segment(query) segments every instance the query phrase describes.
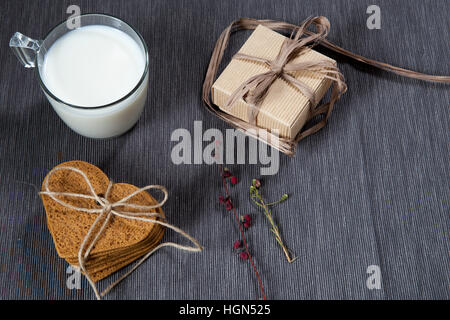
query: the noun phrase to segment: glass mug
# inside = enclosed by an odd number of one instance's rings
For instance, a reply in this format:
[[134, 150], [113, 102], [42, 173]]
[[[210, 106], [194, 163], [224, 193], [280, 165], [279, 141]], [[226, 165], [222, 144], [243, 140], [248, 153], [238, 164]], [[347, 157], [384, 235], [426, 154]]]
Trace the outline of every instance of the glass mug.
[[58, 115], [71, 129], [84, 136], [92, 138], [107, 138], [121, 135], [130, 129], [138, 120], [143, 110], [147, 95], [148, 81], [148, 49], [142, 36], [131, 26], [115, 17], [102, 14], [85, 14], [78, 16], [81, 26], [96, 25], [112, 27], [123, 32], [134, 40], [142, 51], [146, 63], [141, 77], [136, 86], [124, 96], [114, 102], [104, 105], [88, 107], [70, 104], [50, 91], [43, 79], [42, 70], [46, 55], [51, 46], [60, 38], [75, 29], [68, 26], [67, 21], [61, 23], [52, 29], [43, 40], [35, 40], [27, 37], [17, 31], [10, 40], [10, 47], [23, 65], [27, 68], [36, 68], [37, 74], [42, 90]]

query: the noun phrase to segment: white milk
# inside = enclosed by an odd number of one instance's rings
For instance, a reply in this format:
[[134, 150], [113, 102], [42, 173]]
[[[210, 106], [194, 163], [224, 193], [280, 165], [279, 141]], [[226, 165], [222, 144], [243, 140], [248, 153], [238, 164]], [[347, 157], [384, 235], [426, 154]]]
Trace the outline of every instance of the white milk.
[[59, 38], [50, 48], [46, 54], [40, 70], [41, 77], [48, 90], [59, 99], [66, 103], [78, 106], [87, 107], [93, 109], [85, 109], [73, 108], [59, 102], [47, 95], [55, 110], [68, 126], [77, 132], [88, 137], [103, 138], [120, 135], [134, 125], [142, 111], [145, 101], [148, 79], [148, 75], [136, 92], [126, 99], [109, 107], [99, 108], [91, 108], [110, 104], [124, 97], [136, 87], [143, 75], [146, 65], [146, 56], [142, 46], [124, 32], [111, 27], [99, 25], [91, 25], [76, 29]]

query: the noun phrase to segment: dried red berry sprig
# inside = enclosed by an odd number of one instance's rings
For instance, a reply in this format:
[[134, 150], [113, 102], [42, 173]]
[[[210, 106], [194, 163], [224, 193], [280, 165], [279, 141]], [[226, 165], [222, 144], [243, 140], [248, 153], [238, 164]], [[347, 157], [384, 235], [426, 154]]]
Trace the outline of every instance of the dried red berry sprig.
[[252, 220], [250, 215], [248, 214], [245, 215], [240, 217], [240, 220], [245, 229], [246, 229], [250, 228]]
[[[260, 289], [263, 299], [266, 300], [266, 295], [263, 287], [261, 278], [257, 269], [254, 263], [251, 255], [248, 248], [246, 239], [244, 233], [244, 227], [239, 218], [236, 210], [232, 203], [230, 196], [227, 182], [226, 178], [230, 178], [232, 186], [238, 183], [238, 178], [232, 179], [233, 176], [230, 171], [226, 168], [222, 169], [222, 165], [219, 165], [219, 168], [222, 179], [222, 181], [225, 191], [226, 196], [219, 197], [219, 202], [224, 203], [226, 209], [233, 212], [236, 221], [237, 221], [242, 240], [238, 240], [243, 249], [240, 253], [240, 258], [244, 260], [249, 260], [255, 273]], [[234, 245], [238, 245], [236, 241]]]
[[223, 197], [225, 196], [219, 196], [219, 201], [220, 203], [225, 205], [226, 210], [229, 211], [233, 209], [234, 208], [233, 205], [231, 198], [229, 196]]
[[232, 185], [236, 185], [238, 182], [238, 178], [235, 176], [233, 176], [228, 168], [224, 168], [223, 170], [222, 177], [225, 178], [230, 178], [230, 181]]
[[295, 262], [296, 258], [292, 253], [287, 247], [284, 243], [281, 237], [278, 226], [274, 222], [271, 211], [268, 207], [283, 202], [288, 199], [288, 194], [283, 194], [279, 200], [274, 202], [269, 203], [265, 203], [263, 199], [260, 191], [261, 185], [261, 181], [257, 179], [253, 179], [250, 188], [250, 199], [257, 205], [262, 208], [265, 215], [271, 225], [271, 231], [274, 235], [275, 239], [278, 243], [282, 249], [289, 263]]
[[248, 260], [249, 258], [249, 254], [246, 252], [244, 246], [243, 248], [243, 243], [241, 240], [237, 240], [234, 242], [233, 249], [236, 250], [238, 253], [239, 251], [239, 257], [243, 260]]

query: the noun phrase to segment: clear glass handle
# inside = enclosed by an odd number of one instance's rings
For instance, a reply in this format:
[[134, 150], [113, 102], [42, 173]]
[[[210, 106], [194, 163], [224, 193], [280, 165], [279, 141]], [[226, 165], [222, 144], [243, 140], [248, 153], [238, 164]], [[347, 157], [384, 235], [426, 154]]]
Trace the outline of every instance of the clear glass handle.
[[36, 64], [36, 55], [41, 45], [42, 41], [32, 39], [18, 32], [16, 32], [11, 38], [9, 44], [14, 53], [21, 63], [27, 68], [34, 68]]

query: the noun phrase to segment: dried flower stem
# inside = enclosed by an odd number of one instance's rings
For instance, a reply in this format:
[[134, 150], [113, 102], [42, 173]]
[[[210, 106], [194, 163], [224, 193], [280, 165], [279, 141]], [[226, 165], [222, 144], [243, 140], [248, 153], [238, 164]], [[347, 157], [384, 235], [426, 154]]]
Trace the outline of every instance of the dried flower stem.
[[288, 262], [291, 263], [295, 261], [296, 259], [286, 246], [283, 241], [280, 234], [278, 227], [274, 221], [270, 210], [268, 205], [273, 205], [284, 201], [288, 198], [287, 194], [283, 194], [280, 200], [267, 204], [265, 203], [259, 190], [255, 185], [255, 179], [250, 188], [250, 199], [257, 205], [263, 209], [266, 217], [269, 221], [271, 225], [271, 231], [274, 235], [275, 239], [278, 243], [282, 249], [286, 257]]

